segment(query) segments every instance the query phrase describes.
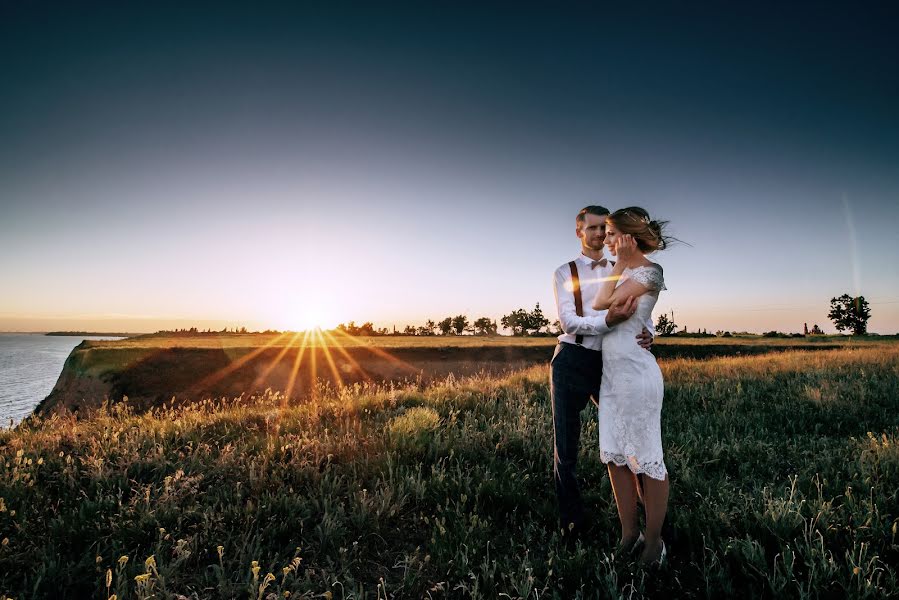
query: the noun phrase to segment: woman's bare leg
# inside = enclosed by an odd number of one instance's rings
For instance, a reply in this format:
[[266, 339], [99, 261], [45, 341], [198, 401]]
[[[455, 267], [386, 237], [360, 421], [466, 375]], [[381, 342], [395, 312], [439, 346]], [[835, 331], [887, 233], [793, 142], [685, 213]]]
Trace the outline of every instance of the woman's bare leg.
[[629, 549], [638, 538], [639, 533], [637, 509], [638, 488], [635, 476], [627, 466], [618, 466], [611, 462], [607, 464], [622, 530], [620, 544], [622, 548]]
[[640, 560], [646, 563], [650, 563], [659, 559], [662, 549], [661, 529], [666, 516], [669, 491], [669, 479], [667, 475], [664, 480], [658, 480], [647, 476], [643, 476], [643, 496], [646, 519], [645, 547]]

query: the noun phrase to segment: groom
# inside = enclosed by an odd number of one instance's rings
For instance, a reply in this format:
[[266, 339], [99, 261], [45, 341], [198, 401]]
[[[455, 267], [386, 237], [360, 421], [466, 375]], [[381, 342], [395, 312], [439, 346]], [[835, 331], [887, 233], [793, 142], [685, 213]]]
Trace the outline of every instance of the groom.
[[[587, 206], [578, 213], [576, 219], [576, 234], [581, 243], [581, 253], [575, 260], [556, 269], [554, 276], [554, 291], [562, 334], [551, 362], [551, 386], [554, 438], [554, 479], [563, 536], [574, 540], [585, 526], [584, 507], [576, 477], [576, 471], [581, 425], [580, 414], [592, 395], [598, 401], [602, 370], [602, 338], [613, 326], [630, 318], [636, 310], [637, 300], [632, 297], [606, 311], [592, 310], [593, 301], [603, 278], [611, 274], [613, 263], [603, 257], [606, 221], [609, 210], [600, 206]], [[635, 342], [648, 350], [652, 343], [652, 335], [645, 327]], [[623, 245], [633, 245], [633, 240], [622, 240]]]

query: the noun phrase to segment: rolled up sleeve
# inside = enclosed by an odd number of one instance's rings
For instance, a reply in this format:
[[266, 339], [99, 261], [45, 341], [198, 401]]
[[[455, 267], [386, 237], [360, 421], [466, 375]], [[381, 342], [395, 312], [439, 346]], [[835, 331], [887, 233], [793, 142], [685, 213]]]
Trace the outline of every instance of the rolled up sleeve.
[[553, 284], [554, 293], [558, 315], [562, 331], [572, 335], [602, 335], [609, 332], [610, 328], [606, 323], [607, 310], [598, 311], [596, 315], [590, 316], [577, 316], [573, 293], [570, 282], [570, 276], [565, 273], [563, 269], [559, 269], [554, 273]]

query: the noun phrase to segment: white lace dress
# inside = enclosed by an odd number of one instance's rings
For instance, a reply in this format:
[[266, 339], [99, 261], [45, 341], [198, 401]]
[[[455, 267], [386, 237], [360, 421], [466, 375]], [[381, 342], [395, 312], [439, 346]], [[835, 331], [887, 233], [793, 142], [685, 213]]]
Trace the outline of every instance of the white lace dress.
[[603, 373], [600, 391], [599, 420], [600, 460], [604, 463], [611, 462], [620, 466], [626, 465], [636, 474], [643, 473], [654, 479], [663, 480], [667, 473], [662, 451], [660, 421], [663, 397], [663, 381], [659, 366], [651, 352], [640, 347], [635, 339], [651, 316], [660, 291], [665, 289], [662, 268], [657, 264], [624, 270], [618, 285], [631, 278], [647, 287], [649, 291], [639, 297], [636, 313], [605, 335], [602, 344]]

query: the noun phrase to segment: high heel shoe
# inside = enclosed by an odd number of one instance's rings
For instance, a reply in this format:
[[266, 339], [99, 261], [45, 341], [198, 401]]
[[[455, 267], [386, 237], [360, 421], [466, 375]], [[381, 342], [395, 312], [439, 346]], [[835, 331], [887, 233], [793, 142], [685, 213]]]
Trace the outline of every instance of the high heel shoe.
[[660, 568], [664, 566], [666, 562], [667, 554], [667, 548], [664, 541], [662, 541], [662, 546], [659, 558], [647, 563], [648, 562], [643, 562], [644, 567], [651, 568]]
[[660, 568], [664, 566], [666, 561], [667, 553], [667, 549], [663, 540], [662, 542], [662, 549], [658, 560], [652, 562], [649, 566], [656, 568]]

